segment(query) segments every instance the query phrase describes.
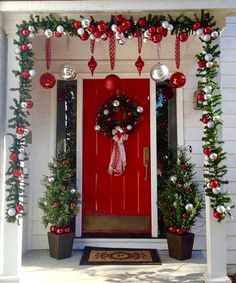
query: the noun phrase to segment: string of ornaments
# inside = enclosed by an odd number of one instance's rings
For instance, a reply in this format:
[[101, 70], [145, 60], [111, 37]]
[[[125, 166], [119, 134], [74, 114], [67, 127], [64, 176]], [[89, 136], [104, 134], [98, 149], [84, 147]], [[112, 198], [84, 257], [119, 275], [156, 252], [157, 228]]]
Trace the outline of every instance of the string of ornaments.
[[[33, 48], [31, 39], [42, 29], [47, 39], [54, 37], [59, 38], [66, 36], [78, 37], [81, 41], [92, 40], [96, 42], [109, 40], [109, 49], [111, 68], [115, 68], [115, 49], [116, 43], [123, 45], [134, 37], [141, 39], [143, 43], [150, 42], [156, 44], [160, 43], [170, 34], [176, 36], [180, 42], [187, 40], [190, 35], [198, 36], [203, 46], [203, 51], [197, 55], [198, 65], [197, 75], [199, 78], [197, 100], [202, 103], [204, 113], [201, 120], [205, 125], [203, 140], [204, 144], [203, 149], [206, 160], [204, 165], [206, 193], [211, 199], [214, 216], [220, 221], [230, 214], [230, 199], [222, 186], [227, 182], [223, 178], [226, 173], [226, 168], [221, 164], [225, 157], [218, 135], [218, 126], [222, 124], [220, 105], [221, 95], [215, 93], [219, 87], [215, 80], [218, 66], [216, 60], [219, 55], [218, 44], [214, 42], [219, 35], [219, 30], [216, 26], [211, 15], [202, 11], [201, 16], [195, 15], [193, 19], [182, 14], [174, 18], [170, 15], [148, 15], [135, 20], [132, 16], [128, 18], [121, 15], [116, 16], [112, 15], [110, 21], [106, 22], [102, 20], [98, 21], [93, 18], [70, 19], [66, 17], [57, 17], [50, 15], [45, 17], [31, 16], [28, 21], [23, 21], [18, 27], [17, 33], [18, 39], [14, 39], [16, 57], [19, 64], [19, 70], [12, 70], [19, 82], [19, 86], [11, 90], [19, 93], [19, 99], [15, 99], [11, 108], [13, 115], [8, 124], [13, 141], [9, 151], [17, 155], [23, 151], [26, 157], [26, 148], [28, 144], [27, 136], [29, 132], [28, 111], [33, 105], [31, 94], [32, 79], [35, 75], [33, 57]], [[6, 217], [8, 222], [14, 222], [22, 217], [24, 208], [25, 181], [28, 174], [25, 165], [15, 158], [10, 158], [9, 167], [7, 173], [8, 177], [7, 184], [7, 208]], [[177, 75], [177, 81], [170, 77], [174, 87], [181, 87], [183, 83], [183, 76]], [[50, 45], [47, 41], [46, 60], [49, 60], [49, 54]], [[52, 87], [54, 80], [50, 75], [50, 81], [47, 87]], [[141, 75], [141, 66], [137, 64], [138, 71]], [[20, 209], [16, 209], [18, 204], [22, 205]], [[73, 76], [76, 71], [72, 69]], [[178, 48], [178, 41], [175, 48]]]

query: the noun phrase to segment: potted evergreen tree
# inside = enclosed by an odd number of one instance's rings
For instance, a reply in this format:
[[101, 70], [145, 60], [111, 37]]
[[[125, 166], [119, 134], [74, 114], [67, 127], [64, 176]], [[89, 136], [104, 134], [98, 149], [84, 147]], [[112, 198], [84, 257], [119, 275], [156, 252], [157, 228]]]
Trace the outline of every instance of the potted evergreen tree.
[[79, 194], [76, 189], [75, 178], [75, 170], [73, 169], [72, 162], [66, 153], [60, 152], [49, 164], [50, 176], [44, 176], [42, 183], [46, 189], [43, 196], [39, 201], [39, 206], [43, 211], [42, 221], [46, 229], [49, 224], [50, 226], [50, 231], [48, 234], [50, 256], [57, 259], [69, 258], [71, 255], [74, 237], [74, 233], [72, 228], [75, 217], [79, 210], [78, 206], [79, 198]]
[[202, 198], [197, 187], [197, 183], [193, 181], [194, 172], [193, 171], [194, 165], [190, 161], [184, 148], [179, 148], [177, 152], [177, 156], [174, 158], [170, 151], [168, 156], [166, 156], [166, 165], [162, 176], [161, 177], [158, 205], [163, 217], [164, 222], [167, 228], [166, 234], [169, 252], [169, 256], [181, 260], [191, 258], [194, 239], [194, 235], [191, 231], [196, 219], [199, 214], [203, 204]]

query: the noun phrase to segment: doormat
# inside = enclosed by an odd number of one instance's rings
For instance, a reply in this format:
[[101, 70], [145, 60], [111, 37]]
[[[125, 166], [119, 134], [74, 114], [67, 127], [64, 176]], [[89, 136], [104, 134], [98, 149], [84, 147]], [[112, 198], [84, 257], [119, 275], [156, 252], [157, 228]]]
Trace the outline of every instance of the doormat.
[[228, 275], [228, 276], [232, 282], [232, 283], [236, 283], [236, 274], [230, 274], [232, 275]]
[[153, 249], [136, 249], [114, 248], [103, 248], [89, 247], [85, 247], [83, 253], [80, 263], [80, 265], [140, 265], [145, 265], [143, 264], [152, 265], [161, 265], [161, 261], [159, 256], [157, 250]]

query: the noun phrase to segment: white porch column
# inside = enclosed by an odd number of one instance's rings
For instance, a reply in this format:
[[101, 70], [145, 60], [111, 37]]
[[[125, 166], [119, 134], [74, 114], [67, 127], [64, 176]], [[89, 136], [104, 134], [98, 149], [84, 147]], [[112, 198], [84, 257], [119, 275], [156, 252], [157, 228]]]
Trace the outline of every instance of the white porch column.
[[[236, 103], [235, 92], [236, 90], [235, 75], [233, 80], [231, 77], [231, 71], [236, 69], [236, 17], [228, 17], [226, 20], [226, 26], [221, 34], [220, 43], [221, 56], [220, 61], [220, 74], [221, 92], [223, 96], [222, 103], [223, 117], [224, 125], [222, 129], [222, 140], [227, 141], [223, 149], [228, 152], [226, 144], [228, 140], [232, 141], [233, 136], [229, 132], [227, 120], [232, 119], [232, 116], [227, 117], [229, 111], [227, 104], [225, 101], [230, 92], [233, 92], [229, 97], [234, 97], [234, 105], [230, 102], [231, 110], [236, 107]], [[210, 206], [209, 198], [207, 196], [206, 201], [206, 222], [207, 244], [207, 271], [204, 277], [205, 282], [232, 282], [227, 276], [227, 266], [226, 231], [226, 220], [219, 224], [212, 215], [212, 210]], [[230, 66], [226, 65], [230, 62]], [[229, 185], [226, 189], [230, 189]], [[225, 70], [228, 70], [226, 75]], [[236, 115], [236, 110], [233, 111]]]
[[[5, 177], [5, 172], [3, 177], [3, 182], [1, 182], [1, 190], [0, 219], [0, 282], [8, 282], [15, 283], [19, 282], [19, 275], [21, 264], [22, 234], [22, 225], [15, 224], [6, 222], [5, 217], [6, 204], [5, 202], [6, 194]], [[17, 80], [11, 70], [19, 68], [15, 59], [14, 50], [13, 40], [15, 37], [15, 32], [16, 32], [15, 28], [11, 30], [7, 30], [7, 40], [5, 39], [3, 30], [0, 33], [0, 62], [1, 60], [0, 69], [0, 82], [4, 82], [4, 77], [7, 81], [7, 85], [6, 89], [0, 85], [1, 96], [3, 91], [6, 98], [6, 116], [5, 130], [4, 128], [5, 133], [8, 131], [7, 126], [7, 120], [12, 116], [12, 112], [9, 109], [9, 107], [12, 103], [13, 98], [18, 96], [17, 94], [10, 92], [10, 88], [17, 86]], [[12, 138], [5, 135], [5, 139], [4, 148], [1, 152], [0, 156], [4, 156], [5, 162], [0, 164], [4, 172], [8, 165], [9, 156], [8, 147], [12, 142]], [[4, 55], [4, 45], [6, 40], [8, 45], [7, 52], [7, 56]], [[3, 64], [7, 60], [7, 69]], [[2, 110], [1, 106], [0, 113]], [[3, 99], [1, 102], [5, 100]]]

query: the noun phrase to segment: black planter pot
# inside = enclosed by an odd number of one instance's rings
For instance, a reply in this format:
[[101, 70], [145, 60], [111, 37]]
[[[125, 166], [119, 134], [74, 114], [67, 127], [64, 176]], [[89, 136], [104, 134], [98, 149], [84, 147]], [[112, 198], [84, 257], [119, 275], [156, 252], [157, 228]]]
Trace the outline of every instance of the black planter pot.
[[191, 233], [180, 235], [168, 232], [166, 233], [168, 246], [169, 254], [170, 257], [180, 260], [190, 259], [192, 256], [192, 251], [194, 239], [194, 235], [195, 234]]
[[73, 244], [75, 233], [56, 234], [51, 232], [48, 232], [48, 236], [49, 246], [50, 256], [56, 259], [63, 259], [71, 257]]

